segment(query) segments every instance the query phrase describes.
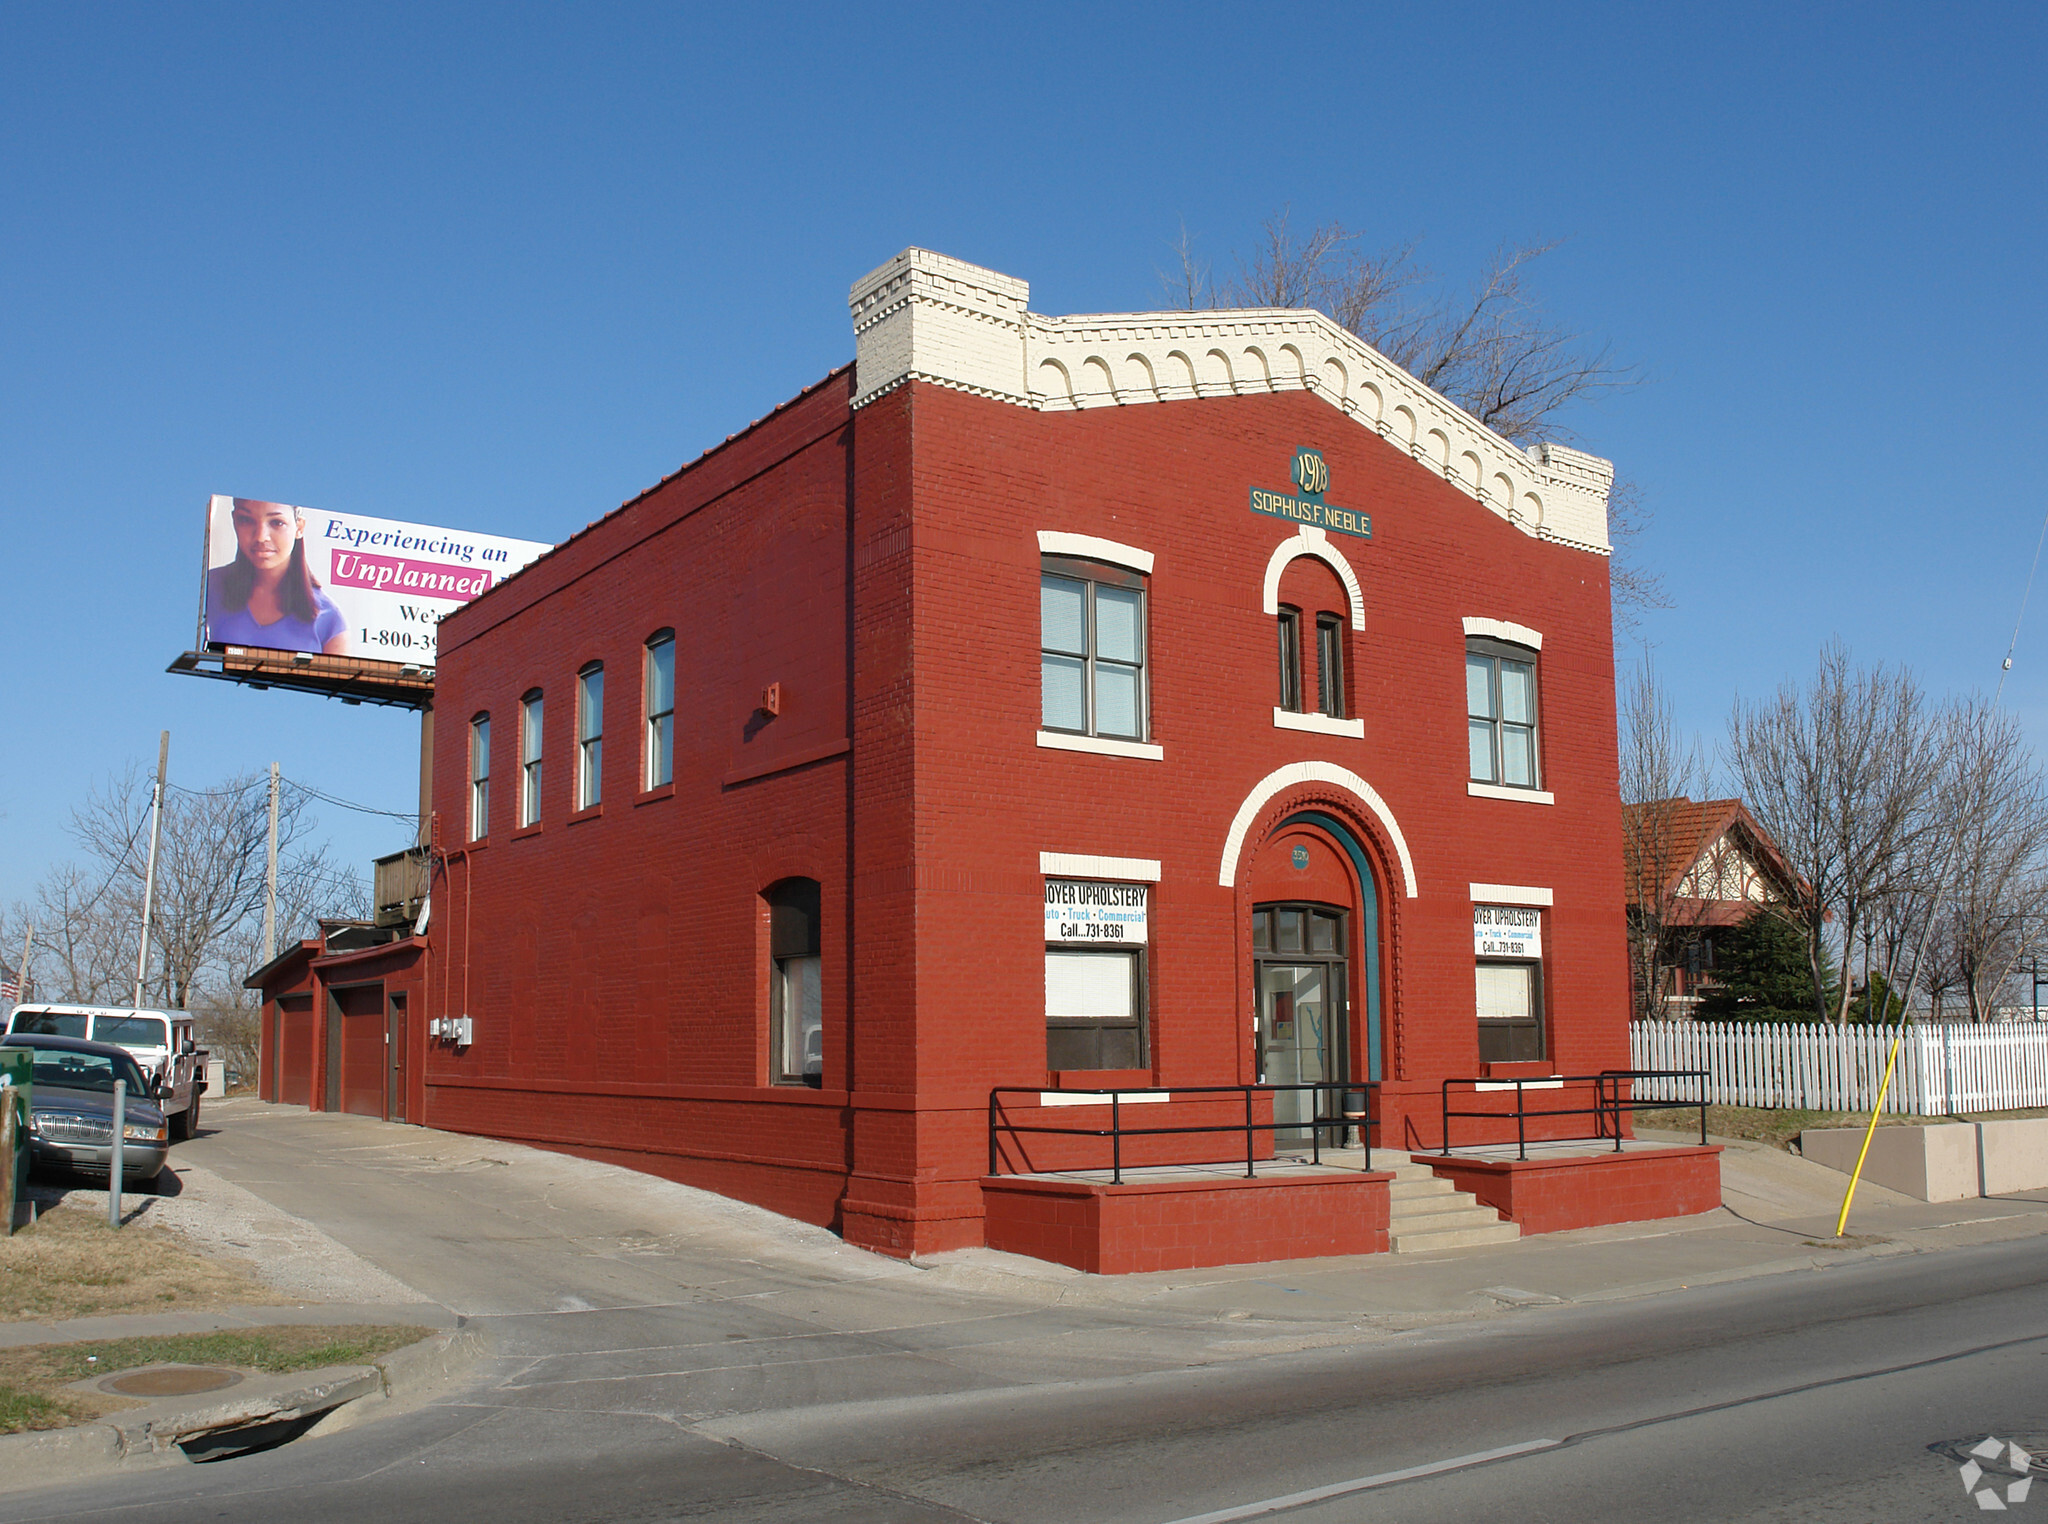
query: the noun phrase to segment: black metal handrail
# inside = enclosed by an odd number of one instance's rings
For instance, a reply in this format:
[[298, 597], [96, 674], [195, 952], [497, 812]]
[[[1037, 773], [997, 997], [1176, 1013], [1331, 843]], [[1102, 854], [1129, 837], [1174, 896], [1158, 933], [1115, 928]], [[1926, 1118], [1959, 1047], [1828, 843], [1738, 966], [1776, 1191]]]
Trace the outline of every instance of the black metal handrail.
[[[1442, 1135], [1444, 1152], [1452, 1149], [1450, 1123], [1454, 1119], [1516, 1120], [1518, 1159], [1527, 1160], [1526, 1122], [1530, 1117], [1595, 1116], [1596, 1137], [1606, 1138], [1611, 1124], [1615, 1152], [1622, 1152], [1621, 1115], [1643, 1109], [1679, 1109], [1697, 1106], [1700, 1114], [1700, 1140], [1703, 1147], [1707, 1139], [1705, 1086], [1708, 1070], [1605, 1070], [1591, 1075], [1553, 1075], [1508, 1079], [1447, 1078], [1441, 1084]], [[1697, 1079], [1700, 1083], [1700, 1100], [1638, 1101], [1624, 1094], [1624, 1087], [1637, 1081], [1654, 1079]], [[1473, 1091], [1514, 1089], [1515, 1110], [1452, 1111], [1448, 1103], [1453, 1086], [1473, 1086]], [[1559, 1090], [1574, 1086], [1594, 1086], [1594, 1106], [1588, 1107], [1528, 1108], [1525, 1087]]]
[[[1370, 1131], [1373, 1124], [1378, 1082], [1305, 1082], [1294, 1084], [1077, 1088], [1051, 1092], [1042, 1087], [998, 1087], [991, 1090], [989, 1104], [989, 1175], [1002, 1175], [998, 1132], [1109, 1138], [1111, 1143], [1113, 1184], [1121, 1184], [1123, 1138], [1241, 1132], [1245, 1140], [1246, 1178], [1255, 1178], [1255, 1134], [1307, 1128], [1310, 1132], [1312, 1162], [1320, 1164], [1321, 1130], [1356, 1127], [1365, 1153], [1364, 1171], [1372, 1169]], [[1151, 1127], [1125, 1127], [1122, 1122], [1123, 1096], [1160, 1095], [1170, 1098], [1240, 1094], [1245, 1102], [1243, 1123]], [[1109, 1128], [1037, 1125], [1010, 1121], [1000, 1113], [1000, 1098], [1006, 1095], [1107, 1096], [1112, 1111]], [[1255, 1118], [1253, 1096], [1301, 1092], [1338, 1094], [1341, 1115], [1259, 1123]]]

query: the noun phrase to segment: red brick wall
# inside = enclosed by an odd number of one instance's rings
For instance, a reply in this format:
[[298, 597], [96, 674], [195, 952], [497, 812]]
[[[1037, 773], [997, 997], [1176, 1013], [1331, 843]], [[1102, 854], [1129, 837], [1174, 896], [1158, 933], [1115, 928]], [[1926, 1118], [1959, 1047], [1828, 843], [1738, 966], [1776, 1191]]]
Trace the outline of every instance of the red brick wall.
[[[1545, 927], [1550, 1056], [1565, 1073], [1625, 1066], [1627, 1008], [1607, 567], [1602, 557], [1532, 539], [1311, 396], [1300, 393], [1039, 415], [938, 388], [913, 387], [917, 462], [920, 1013], [974, 1009], [973, 1031], [922, 1044], [927, 1107], [998, 1080], [1022, 1083], [1041, 1061], [1037, 853], [1048, 850], [1161, 859], [1164, 876], [1153, 893], [1150, 988], [1159, 1084], [1249, 1080], [1250, 904], [1272, 891], [1266, 832], [1290, 811], [1314, 803], [1345, 820], [1378, 861], [1389, 1142], [1422, 1143], [1436, 1134], [1439, 1078], [1477, 1073], [1470, 882], [1547, 886], [1556, 896]], [[1090, 533], [1154, 552], [1150, 618], [1153, 736], [1166, 750], [1161, 762], [1038, 749], [1036, 530]], [[1332, 469], [1328, 501], [1374, 514], [1374, 540], [1330, 536], [1362, 583], [1366, 629], [1350, 638], [1353, 711], [1366, 721], [1362, 741], [1275, 729], [1275, 627], [1260, 605], [1266, 562], [1293, 526], [1248, 511], [1250, 486], [1285, 487], [1295, 447], [1320, 447]], [[1545, 805], [1468, 797], [1463, 678], [1464, 616], [1512, 620], [1543, 632], [1540, 689]], [[1358, 800], [1330, 786], [1304, 786], [1274, 798], [1248, 836], [1234, 888], [1217, 883], [1227, 829], [1242, 800], [1269, 772], [1307, 758], [1341, 764], [1382, 797], [1412, 852], [1420, 895], [1407, 899], [1389, 836]], [[1336, 601], [1334, 577], [1290, 565], [1281, 591], [1311, 608]]]
[[[1477, 1072], [1469, 882], [1551, 887], [1545, 930], [1550, 1056], [1568, 1073], [1625, 1065], [1627, 1006], [1606, 561], [1529, 537], [1310, 395], [1286, 394], [1044, 414], [913, 382], [851, 414], [843, 372], [595, 526], [443, 624], [434, 789], [441, 846], [425, 1014], [471, 1015], [475, 1046], [424, 1053], [426, 1121], [615, 1155], [774, 1205], [899, 1253], [980, 1241], [989, 1088], [1045, 1085], [1040, 852], [1158, 858], [1148, 965], [1151, 1081], [1183, 1085], [1251, 1080], [1249, 906], [1286, 885], [1288, 841], [1265, 839], [1285, 814], [1309, 804], [1345, 820], [1372, 859], [1378, 889], [1388, 1143], [1433, 1137], [1440, 1077]], [[1038, 530], [1092, 533], [1155, 552], [1149, 614], [1153, 762], [1038, 748]], [[1294, 526], [1247, 510], [1250, 486], [1283, 487], [1298, 445], [1329, 458], [1331, 502], [1373, 513], [1373, 541], [1330, 536], [1363, 584], [1366, 629], [1350, 637], [1349, 686], [1364, 740], [1275, 729], [1274, 625], [1260, 607], [1267, 558]], [[1462, 616], [1512, 620], [1542, 630], [1543, 768], [1555, 806], [1467, 797]], [[790, 1095], [770, 1086], [760, 890], [795, 873], [824, 884], [825, 1087]], [[1233, 885], [1218, 882], [1227, 829], [1247, 794], [1274, 769], [1310, 758], [1343, 765], [1378, 792], [1411, 849], [1420, 895], [1408, 899], [1390, 832], [1356, 797], [1332, 785], [1299, 786], [1270, 800], [1246, 836]], [[641, 642], [663, 625], [677, 630], [677, 767], [673, 790], [638, 792]], [[607, 664], [606, 775], [603, 811], [571, 821], [573, 675], [592, 658]], [[515, 831], [518, 698], [536, 684], [548, 694], [546, 796], [539, 830]], [[493, 817], [487, 844], [466, 845], [467, 721], [487, 708], [493, 723]], [[1281, 593], [1309, 610], [1343, 606], [1341, 584], [1316, 562], [1293, 563]], [[1346, 891], [1349, 868], [1326, 850], [1314, 898]], [[781, 682], [785, 713], [763, 722], [754, 708], [766, 684]]]
[[1429, 1158], [1433, 1171], [1519, 1225], [1525, 1234], [1702, 1213], [1721, 1206], [1719, 1146], [1634, 1151], [1565, 1159], [1520, 1161]]
[[1387, 1251], [1391, 1175], [1375, 1173], [1304, 1179], [1177, 1181], [1114, 1185], [1007, 1179], [985, 1181], [988, 1246], [1106, 1275]]

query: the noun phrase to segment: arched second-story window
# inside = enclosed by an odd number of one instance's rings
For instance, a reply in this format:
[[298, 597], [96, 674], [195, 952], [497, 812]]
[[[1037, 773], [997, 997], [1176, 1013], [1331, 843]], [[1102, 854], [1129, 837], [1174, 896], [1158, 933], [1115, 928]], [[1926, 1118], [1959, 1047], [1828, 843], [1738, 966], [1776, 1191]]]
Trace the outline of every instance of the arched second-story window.
[[604, 673], [602, 663], [595, 661], [582, 668], [578, 675], [577, 730], [577, 806], [578, 810], [593, 808], [602, 802], [602, 762]]
[[643, 788], [652, 789], [672, 782], [674, 759], [674, 663], [675, 643], [673, 631], [663, 630], [650, 637], [645, 648], [645, 747]]
[[1282, 605], [1277, 616], [1279, 695], [1279, 707], [1286, 712], [1299, 713], [1303, 708], [1301, 630], [1301, 611], [1293, 606]]
[[520, 768], [520, 824], [522, 828], [538, 824], [541, 818], [544, 701], [542, 691], [536, 688], [527, 692], [521, 701]]
[[470, 728], [469, 769], [469, 840], [481, 840], [488, 835], [490, 762], [490, 717], [487, 711], [473, 717]]

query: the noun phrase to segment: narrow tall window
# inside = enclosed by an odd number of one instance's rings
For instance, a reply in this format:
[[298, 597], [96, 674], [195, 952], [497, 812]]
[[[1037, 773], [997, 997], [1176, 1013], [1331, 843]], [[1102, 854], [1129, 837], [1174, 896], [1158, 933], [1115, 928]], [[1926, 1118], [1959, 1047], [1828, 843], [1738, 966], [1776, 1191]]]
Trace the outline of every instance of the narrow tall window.
[[1279, 612], [1277, 621], [1280, 700], [1279, 707], [1290, 712], [1300, 712], [1302, 707], [1301, 621], [1299, 609], [1283, 606]]
[[1469, 640], [1467, 646], [1468, 731], [1472, 781], [1533, 790], [1539, 787], [1537, 732], [1537, 685], [1534, 653], [1526, 649], [1490, 641]]
[[487, 835], [489, 814], [490, 736], [490, 719], [488, 713], [475, 716], [471, 723], [470, 754], [470, 807], [469, 836], [471, 840], [481, 840]]
[[769, 889], [771, 1057], [774, 1081], [779, 1084], [822, 1085], [821, 885], [815, 880], [802, 878], [783, 881]]
[[523, 829], [540, 822], [543, 744], [543, 693], [538, 689], [528, 692], [521, 701], [521, 793], [520, 823]]
[[1319, 702], [1321, 712], [1332, 719], [1345, 717], [1343, 654], [1343, 621], [1335, 614], [1324, 613], [1317, 616], [1316, 629], [1318, 660]]
[[582, 668], [578, 678], [578, 760], [577, 809], [589, 809], [601, 803], [604, 674], [602, 664], [594, 663]]
[[651, 789], [672, 782], [673, 772], [674, 639], [671, 632], [664, 631], [651, 638], [646, 646], [645, 669], [646, 755], [644, 787]]

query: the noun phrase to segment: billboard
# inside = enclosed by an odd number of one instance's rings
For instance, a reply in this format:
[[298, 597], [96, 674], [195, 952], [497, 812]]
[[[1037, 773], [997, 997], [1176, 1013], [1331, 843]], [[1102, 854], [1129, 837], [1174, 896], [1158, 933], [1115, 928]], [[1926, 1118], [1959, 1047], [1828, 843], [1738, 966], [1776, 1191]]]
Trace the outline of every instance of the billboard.
[[431, 667], [436, 661], [436, 629], [440, 618], [552, 549], [552, 545], [217, 494], [208, 503], [201, 626], [205, 645], [338, 655]]

